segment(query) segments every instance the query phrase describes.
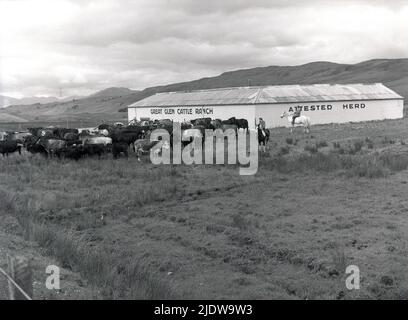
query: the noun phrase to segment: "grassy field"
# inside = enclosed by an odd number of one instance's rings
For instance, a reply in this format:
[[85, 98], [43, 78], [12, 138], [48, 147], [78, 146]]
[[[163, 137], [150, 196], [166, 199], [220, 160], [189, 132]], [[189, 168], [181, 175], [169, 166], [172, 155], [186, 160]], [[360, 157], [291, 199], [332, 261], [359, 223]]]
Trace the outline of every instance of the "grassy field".
[[[145, 299], [192, 298], [305, 299], [408, 298], [408, 280], [405, 275], [407, 262], [408, 192], [408, 121], [403, 119], [352, 124], [315, 126], [309, 135], [300, 131], [290, 134], [287, 128], [273, 128], [267, 153], [260, 156], [259, 170], [255, 176], [239, 176], [237, 166], [193, 166], [177, 165], [153, 166], [146, 157], [140, 164], [134, 158], [114, 160], [109, 157], [74, 161], [38, 158], [27, 154], [0, 159], [0, 214], [16, 216], [26, 239], [35, 242], [64, 268], [77, 272], [105, 298]], [[348, 291], [345, 286], [345, 267], [350, 264], [359, 266], [362, 278], [360, 290]]]

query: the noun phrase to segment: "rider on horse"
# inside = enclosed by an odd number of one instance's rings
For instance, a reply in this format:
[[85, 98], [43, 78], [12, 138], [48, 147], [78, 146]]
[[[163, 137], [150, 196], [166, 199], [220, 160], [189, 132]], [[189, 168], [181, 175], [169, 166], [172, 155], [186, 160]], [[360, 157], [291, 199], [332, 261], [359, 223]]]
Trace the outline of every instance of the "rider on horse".
[[266, 126], [266, 124], [264, 120], [260, 117], [259, 120], [259, 122], [258, 126], [260, 130], [265, 130]]
[[295, 120], [298, 116], [299, 118], [301, 114], [301, 110], [300, 109], [296, 109], [293, 114], [292, 119], [292, 126], [294, 126], [295, 122]]

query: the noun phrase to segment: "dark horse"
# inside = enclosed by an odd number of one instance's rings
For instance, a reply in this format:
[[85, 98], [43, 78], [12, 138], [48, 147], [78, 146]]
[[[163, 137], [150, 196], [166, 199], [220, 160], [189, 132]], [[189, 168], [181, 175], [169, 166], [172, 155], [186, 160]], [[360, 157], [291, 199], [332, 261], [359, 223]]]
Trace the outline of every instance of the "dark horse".
[[258, 143], [259, 141], [260, 150], [264, 152], [266, 151], [266, 146], [269, 141], [270, 136], [270, 132], [269, 129], [265, 129], [263, 130], [258, 127], [257, 132], [258, 130]]

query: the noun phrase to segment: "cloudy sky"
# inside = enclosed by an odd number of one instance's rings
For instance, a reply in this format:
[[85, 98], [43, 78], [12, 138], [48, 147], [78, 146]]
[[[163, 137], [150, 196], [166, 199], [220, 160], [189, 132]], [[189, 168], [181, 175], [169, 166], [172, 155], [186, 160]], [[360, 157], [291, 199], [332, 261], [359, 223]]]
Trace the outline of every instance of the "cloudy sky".
[[97, 0], [0, 0], [0, 93], [16, 97], [36, 95], [58, 95], [61, 87], [63, 96], [87, 94], [110, 86], [122, 86], [136, 89], [216, 75], [229, 70], [272, 65], [295, 65], [319, 60], [347, 63], [354, 63], [373, 58], [399, 58], [408, 57], [408, 1], [362, 0], [323, 1], [275, 0]]

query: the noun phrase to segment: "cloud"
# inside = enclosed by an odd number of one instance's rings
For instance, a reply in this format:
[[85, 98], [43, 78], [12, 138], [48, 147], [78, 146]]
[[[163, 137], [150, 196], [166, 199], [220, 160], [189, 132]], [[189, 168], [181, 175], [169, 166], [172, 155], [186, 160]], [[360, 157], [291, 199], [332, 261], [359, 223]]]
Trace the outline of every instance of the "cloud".
[[57, 94], [61, 86], [66, 94], [84, 94], [111, 86], [123, 86], [141, 89], [146, 87], [216, 75], [229, 70], [272, 65], [294, 65], [320, 60], [348, 63], [353, 63], [373, 58], [394, 58], [407, 56], [408, 50], [404, 34], [408, 26], [408, 8], [405, 1], [385, 1], [381, 0], [359, 1], [344, 0], [327, 2], [322, 0], [306, 1], [261, 0], [253, 1], [242, 0], [206, 1], [180, 0], [100, 0], [96, 1], [70, 0], [26, 0], [0, 1], [0, 93], [13, 92], [25, 95]]

